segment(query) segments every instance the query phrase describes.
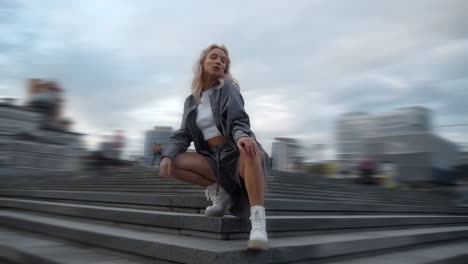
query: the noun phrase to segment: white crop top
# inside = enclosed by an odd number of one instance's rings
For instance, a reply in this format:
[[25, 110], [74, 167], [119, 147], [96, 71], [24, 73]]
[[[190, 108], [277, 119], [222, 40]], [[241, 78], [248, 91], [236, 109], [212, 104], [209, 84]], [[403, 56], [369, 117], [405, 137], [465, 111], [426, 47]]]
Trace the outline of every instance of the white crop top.
[[197, 111], [196, 126], [202, 131], [205, 141], [211, 138], [222, 135], [216, 127], [211, 107], [211, 104], [209, 94], [209, 90], [207, 90], [202, 93], [201, 102], [198, 106]]

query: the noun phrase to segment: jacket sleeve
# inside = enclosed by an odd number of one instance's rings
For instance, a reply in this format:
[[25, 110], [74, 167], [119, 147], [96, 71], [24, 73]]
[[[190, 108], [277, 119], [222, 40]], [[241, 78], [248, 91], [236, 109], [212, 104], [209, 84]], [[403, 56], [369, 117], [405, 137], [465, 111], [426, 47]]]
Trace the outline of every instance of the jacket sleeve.
[[190, 133], [186, 128], [186, 124], [188, 108], [188, 104], [190, 97], [185, 101], [184, 110], [181, 123], [180, 129], [174, 132], [170, 138], [168, 146], [163, 152], [162, 157], [167, 157], [172, 160], [178, 154], [187, 150], [193, 140]]
[[227, 125], [231, 132], [233, 138], [235, 142], [242, 137], [248, 137], [252, 135], [250, 128], [250, 122], [249, 117], [244, 108], [244, 101], [242, 96], [239, 90], [230, 82], [230, 81], [226, 80], [223, 89], [225, 89], [224, 94], [225, 94], [223, 110], [222, 112], [226, 115]]

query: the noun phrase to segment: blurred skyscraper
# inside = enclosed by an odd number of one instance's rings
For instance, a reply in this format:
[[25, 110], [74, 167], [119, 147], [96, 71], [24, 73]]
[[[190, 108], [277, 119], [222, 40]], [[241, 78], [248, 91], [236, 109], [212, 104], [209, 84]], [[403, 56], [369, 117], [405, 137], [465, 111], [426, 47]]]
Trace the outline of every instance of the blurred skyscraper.
[[146, 131], [145, 135], [144, 152], [145, 162], [144, 166], [151, 166], [151, 161], [153, 157], [153, 144], [157, 143], [161, 145], [163, 151], [164, 150], [166, 149], [169, 143], [169, 140], [173, 132], [173, 128], [168, 126], [155, 126], [154, 129]]
[[370, 131], [372, 124], [372, 116], [366, 113], [360, 112], [353, 112], [344, 114], [338, 117], [336, 129], [337, 146], [337, 159], [340, 163], [345, 164], [357, 164], [357, 163], [363, 152], [363, 139], [368, 130]]
[[297, 164], [303, 160], [300, 156], [300, 146], [296, 140], [291, 138], [277, 137], [272, 144], [272, 170], [295, 172], [297, 169]]
[[429, 109], [417, 106], [413, 107], [399, 108], [392, 112], [376, 114], [372, 115], [364, 112], [357, 112], [347, 113], [338, 117], [336, 129], [337, 147], [337, 159], [343, 164], [357, 164], [359, 159], [364, 155], [365, 138], [370, 137], [397, 135], [415, 133], [432, 132], [431, 113]]
[[337, 158], [342, 166], [353, 166], [365, 157], [372, 159], [379, 165], [392, 164], [397, 168], [399, 181], [410, 182], [433, 182], [450, 183], [454, 181], [454, 171], [460, 160], [459, 146], [445, 139], [434, 134], [431, 122], [431, 111], [423, 107], [409, 107], [398, 109], [392, 112], [373, 115], [365, 113], [348, 113], [339, 117], [337, 123]]

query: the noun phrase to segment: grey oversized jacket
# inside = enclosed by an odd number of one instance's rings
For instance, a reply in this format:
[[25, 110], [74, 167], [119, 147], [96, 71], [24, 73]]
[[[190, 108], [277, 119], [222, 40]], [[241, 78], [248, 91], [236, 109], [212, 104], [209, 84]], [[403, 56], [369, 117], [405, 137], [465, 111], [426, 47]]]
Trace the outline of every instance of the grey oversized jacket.
[[[209, 93], [214, 120], [219, 131], [230, 141], [235, 144], [239, 138], [247, 136], [255, 138], [254, 134], [250, 129], [250, 123], [248, 114], [244, 111], [244, 100], [238, 89], [235, 87], [231, 81], [224, 80], [224, 84], [220, 87], [219, 83], [210, 89]], [[172, 159], [179, 153], [186, 151], [192, 141], [193, 141], [197, 152], [201, 154], [209, 154], [209, 148], [205, 141], [202, 133], [196, 124], [196, 119], [198, 103], [192, 94], [185, 100], [181, 126], [171, 137], [169, 144], [165, 151], [163, 152], [163, 156]]]

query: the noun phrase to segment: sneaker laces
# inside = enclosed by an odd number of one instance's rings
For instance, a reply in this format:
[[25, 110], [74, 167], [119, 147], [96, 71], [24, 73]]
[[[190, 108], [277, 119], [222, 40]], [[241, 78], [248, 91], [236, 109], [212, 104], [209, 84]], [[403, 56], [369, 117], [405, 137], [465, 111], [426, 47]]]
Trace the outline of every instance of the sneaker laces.
[[252, 226], [252, 231], [262, 231], [266, 230], [266, 221], [261, 221], [262, 219], [260, 212], [257, 211], [253, 213], [250, 218]]
[[216, 203], [217, 205], [220, 201], [220, 198], [222, 194], [222, 190], [221, 187], [218, 193], [216, 191], [217, 185], [216, 183], [207, 187], [205, 191], [206, 199], [212, 201], [214, 206]]
[[208, 185], [210, 186], [206, 187], [205, 191], [205, 195], [207, 200], [211, 201], [211, 197], [213, 196], [213, 192], [212, 187], [214, 185]]

